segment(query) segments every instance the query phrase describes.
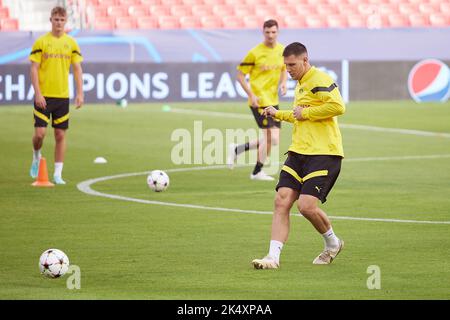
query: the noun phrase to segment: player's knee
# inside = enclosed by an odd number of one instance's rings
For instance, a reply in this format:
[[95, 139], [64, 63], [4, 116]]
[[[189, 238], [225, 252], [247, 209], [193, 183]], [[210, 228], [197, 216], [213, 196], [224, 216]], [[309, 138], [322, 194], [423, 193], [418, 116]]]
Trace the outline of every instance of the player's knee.
[[290, 201], [291, 202], [290, 198], [287, 194], [280, 192], [279, 191], [276, 195], [275, 200], [275, 208], [278, 209], [279, 209], [292, 206], [291, 205]]
[[271, 145], [275, 146], [279, 144], [279, 137], [276, 137], [272, 136], [271, 143]]
[[317, 205], [312, 203], [305, 202], [303, 203], [299, 202], [298, 205], [299, 212], [304, 216], [306, 217], [315, 215], [317, 212]]
[[61, 130], [56, 130], [55, 133], [55, 139], [57, 142], [61, 142], [64, 141], [65, 136], [65, 132]]
[[45, 139], [45, 131], [37, 131], [39, 132], [35, 132], [34, 136], [34, 140], [41, 141], [39, 142], [43, 141], [44, 137]]

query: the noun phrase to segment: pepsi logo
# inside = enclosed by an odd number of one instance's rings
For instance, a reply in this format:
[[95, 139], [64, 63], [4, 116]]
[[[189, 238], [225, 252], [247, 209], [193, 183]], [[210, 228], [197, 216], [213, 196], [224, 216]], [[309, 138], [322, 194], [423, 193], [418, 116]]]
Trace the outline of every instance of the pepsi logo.
[[429, 59], [418, 62], [412, 69], [409, 74], [408, 81], [408, 89], [411, 96], [416, 102], [446, 102], [450, 95], [450, 68], [444, 63], [435, 59]]

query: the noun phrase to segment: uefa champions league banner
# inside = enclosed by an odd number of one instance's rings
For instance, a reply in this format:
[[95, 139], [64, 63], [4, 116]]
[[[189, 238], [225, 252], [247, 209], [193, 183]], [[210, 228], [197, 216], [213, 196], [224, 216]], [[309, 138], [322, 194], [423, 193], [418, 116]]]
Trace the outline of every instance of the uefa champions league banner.
[[[124, 63], [120, 64], [106, 63], [83, 63], [83, 85], [86, 103], [114, 103], [124, 98], [131, 102], [149, 103], [154, 102], [246, 101], [246, 95], [236, 80], [236, 63]], [[353, 62], [341, 61], [329, 62], [311, 61], [313, 65], [327, 72], [338, 85], [345, 102], [361, 100], [405, 100], [446, 102], [450, 94], [450, 61], [442, 61], [434, 59], [425, 59], [418, 61], [403, 61]], [[7, 64], [0, 66], [0, 106], [12, 104], [32, 104], [34, 93], [29, 76], [29, 64]], [[282, 101], [293, 101], [296, 82], [289, 80], [287, 96], [282, 97]], [[74, 79], [70, 76], [70, 91], [73, 98]]]
[[[141, 102], [214, 101], [245, 101], [247, 96], [236, 79], [236, 63], [169, 63], [153, 64], [143, 63], [115, 64], [83, 63], [83, 88], [86, 103], [112, 103], [124, 98], [131, 102]], [[32, 104], [34, 94], [29, 75], [29, 64], [11, 65], [0, 65], [0, 104]], [[348, 85], [342, 82], [342, 62], [320, 62], [314, 64], [329, 73], [341, 88], [348, 88]], [[288, 85], [288, 93], [282, 99], [289, 101], [294, 97], [295, 81], [289, 80]], [[74, 80], [72, 74], [69, 81], [70, 85], [71, 99], [74, 95]]]

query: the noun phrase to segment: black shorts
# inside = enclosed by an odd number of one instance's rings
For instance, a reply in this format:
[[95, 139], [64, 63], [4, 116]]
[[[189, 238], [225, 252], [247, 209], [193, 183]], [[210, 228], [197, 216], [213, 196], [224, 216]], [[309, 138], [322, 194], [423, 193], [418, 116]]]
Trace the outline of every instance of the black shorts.
[[45, 110], [38, 108], [34, 103], [34, 127], [46, 127], [50, 121], [50, 115], [52, 122], [52, 127], [60, 129], [68, 129], [69, 121], [69, 98], [51, 98], [45, 97], [47, 105]]
[[341, 167], [342, 157], [331, 155], [305, 155], [299, 154], [289, 151], [288, 156], [280, 173], [279, 181], [276, 187], [277, 192], [280, 187], [287, 187], [298, 191], [302, 194], [311, 195], [319, 199], [324, 203], [328, 194], [337, 180]]
[[[250, 107], [251, 110], [253, 114], [259, 128], [265, 129], [275, 127], [280, 128], [282, 123], [278, 120], [274, 119], [270, 117], [266, 117], [262, 115], [261, 114], [265, 107], [261, 107], [257, 108]], [[279, 109], [279, 105], [275, 106], [274, 106], [277, 110]]]

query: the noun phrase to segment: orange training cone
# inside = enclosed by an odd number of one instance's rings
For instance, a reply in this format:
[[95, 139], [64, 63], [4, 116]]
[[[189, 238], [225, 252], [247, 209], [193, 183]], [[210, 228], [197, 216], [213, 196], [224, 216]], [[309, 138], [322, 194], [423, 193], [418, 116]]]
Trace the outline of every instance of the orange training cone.
[[36, 180], [32, 185], [33, 186], [46, 187], [52, 187], [55, 185], [49, 181], [48, 176], [48, 172], [47, 170], [46, 159], [42, 156], [39, 163], [39, 167], [38, 176]]

